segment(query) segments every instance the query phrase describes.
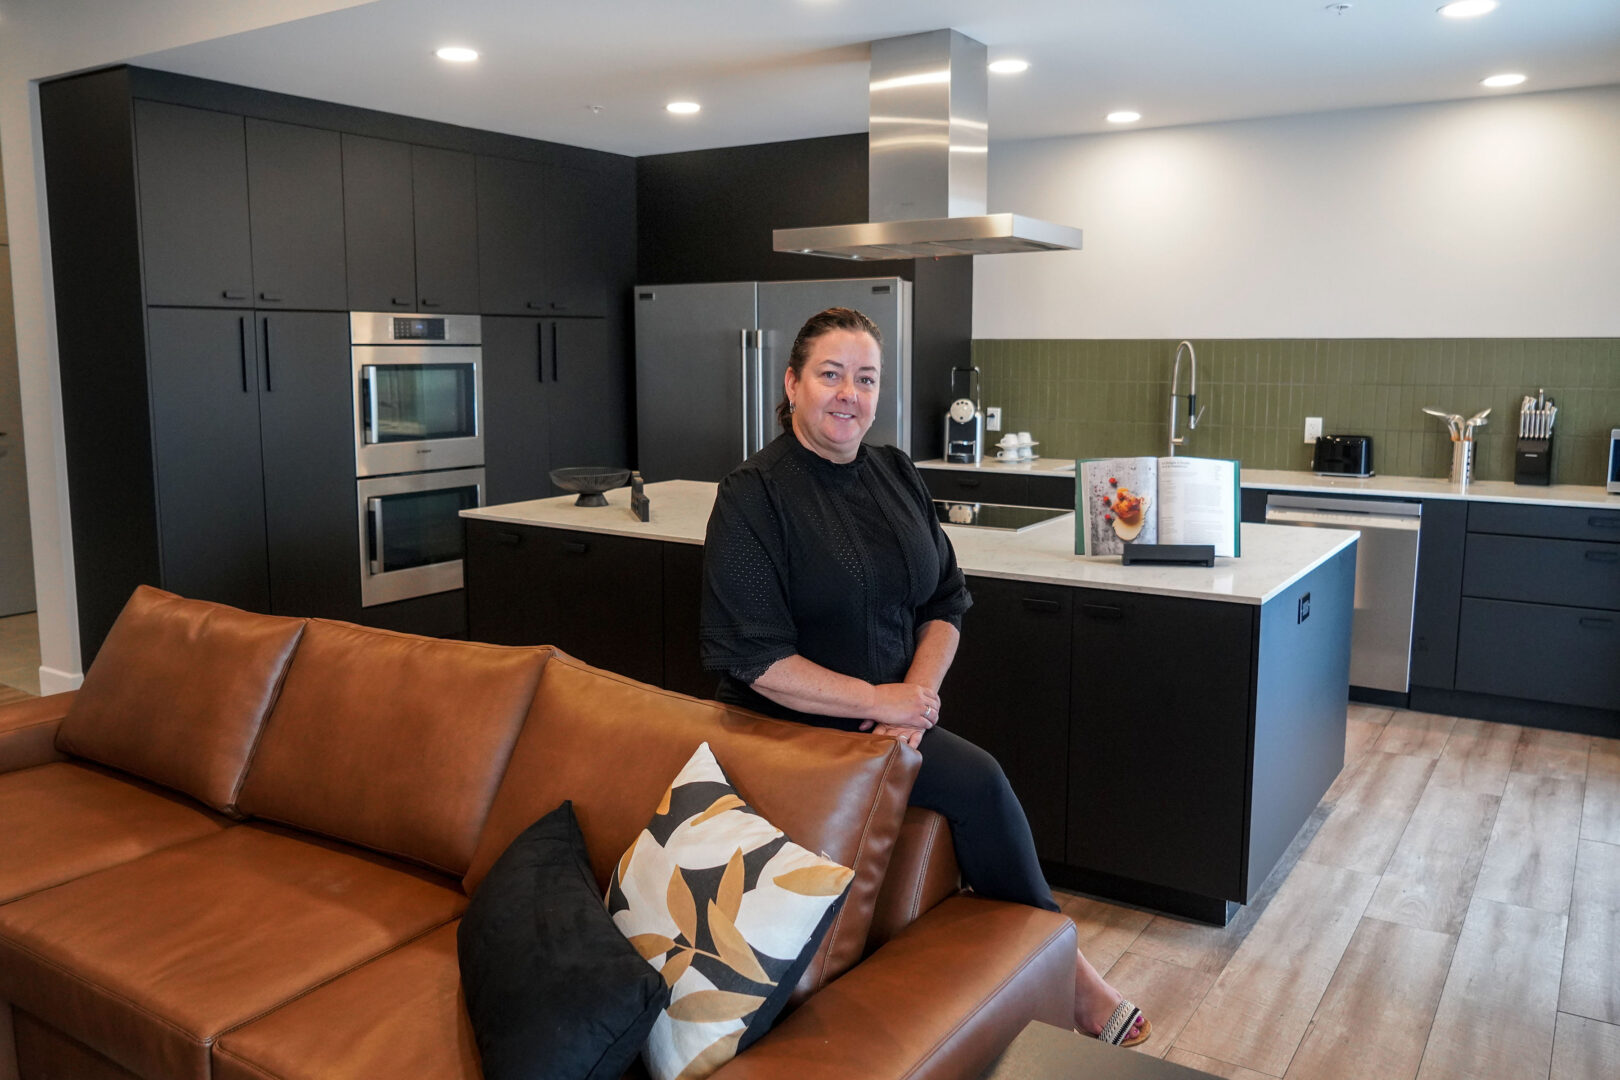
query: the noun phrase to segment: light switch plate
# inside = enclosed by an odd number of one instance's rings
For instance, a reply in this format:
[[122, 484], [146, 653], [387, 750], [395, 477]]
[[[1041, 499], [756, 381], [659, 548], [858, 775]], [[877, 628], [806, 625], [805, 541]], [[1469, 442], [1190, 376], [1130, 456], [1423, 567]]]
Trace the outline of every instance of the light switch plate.
[[1323, 434], [1323, 421], [1321, 417], [1306, 417], [1304, 425], [1304, 442], [1308, 444], [1314, 444], [1315, 440]]
[[991, 431], [997, 431], [1001, 430], [1001, 407], [990, 406], [985, 409], [985, 416], [986, 430]]

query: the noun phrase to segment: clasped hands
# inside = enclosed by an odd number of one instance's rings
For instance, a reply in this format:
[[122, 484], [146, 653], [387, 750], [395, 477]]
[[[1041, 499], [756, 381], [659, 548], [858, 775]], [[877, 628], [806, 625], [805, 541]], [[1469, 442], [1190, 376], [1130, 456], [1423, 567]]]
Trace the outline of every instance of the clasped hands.
[[923, 733], [938, 722], [940, 699], [938, 693], [928, 686], [905, 682], [874, 685], [871, 704], [860, 726], [862, 730], [901, 739], [914, 748], [918, 746]]

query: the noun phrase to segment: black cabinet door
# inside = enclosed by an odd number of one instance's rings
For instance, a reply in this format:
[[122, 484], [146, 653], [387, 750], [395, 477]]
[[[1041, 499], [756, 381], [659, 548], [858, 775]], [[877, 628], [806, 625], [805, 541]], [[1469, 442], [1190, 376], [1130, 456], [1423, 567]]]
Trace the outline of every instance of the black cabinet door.
[[147, 303], [154, 305], [241, 306], [249, 304], [253, 287], [249, 217], [248, 180], [243, 117], [204, 110], [137, 100], [134, 107], [141, 232]]
[[484, 317], [483, 336], [486, 503], [495, 505], [555, 495], [548, 476], [551, 465], [550, 413], [551, 373], [547, 364], [552, 329], [548, 320], [507, 317]]
[[707, 671], [701, 665], [699, 642], [703, 548], [700, 544], [661, 543], [663, 571], [664, 674], [663, 686], [668, 689], [706, 699], [713, 698], [720, 677], [715, 673]]
[[422, 311], [476, 313], [479, 309], [478, 266], [478, 211], [474, 157], [468, 153], [416, 146], [411, 148], [414, 190], [417, 297]]
[[657, 542], [606, 535], [470, 520], [466, 522], [469, 636], [475, 640], [522, 645], [554, 644], [582, 661], [655, 685], [663, 684], [663, 638], [661, 545]]
[[476, 159], [477, 199], [478, 272], [481, 309], [486, 314], [543, 314], [549, 311], [546, 280], [545, 167], [534, 163], [482, 156]]
[[264, 498], [261, 467], [258, 371], [252, 313], [187, 309], [150, 309], [148, 318], [150, 383], [163, 587], [192, 598], [216, 601], [258, 612], [268, 611]]
[[974, 603], [963, 619], [962, 636], [956, 657], [941, 690], [941, 722], [944, 727], [982, 747], [997, 758], [1022, 803], [1041, 858], [1063, 862], [1066, 851], [1072, 601], [1075, 590], [1065, 587], [977, 577], [968, 580]]
[[250, 200], [254, 301], [257, 306], [293, 309], [347, 310], [341, 137], [337, 132], [251, 118], [245, 121]]
[[256, 319], [260, 364], [260, 413], [270, 610], [277, 614], [358, 620], [360, 616], [358, 522], [347, 316], [339, 313], [259, 313]]
[[548, 322], [547, 375], [551, 379], [550, 430], [550, 457], [553, 467], [592, 465], [627, 467], [629, 463], [628, 440], [628, 383], [623, 350], [615, 347], [614, 329], [606, 319], [561, 319]]
[[1457, 653], [1456, 688], [1460, 690], [1608, 710], [1620, 710], [1620, 613], [1607, 610], [1512, 602], [1464, 597]]
[[1408, 679], [1413, 685], [1450, 689], [1454, 686], [1466, 535], [1467, 504], [1459, 500], [1430, 499], [1423, 502], [1415, 589], [1412, 644]]
[[547, 285], [545, 299], [549, 313], [572, 316], [606, 316], [610, 288], [607, 254], [611, 246], [603, 240], [614, 210], [611, 188], [597, 174], [586, 170], [559, 166], [545, 171], [545, 204], [546, 245], [543, 251]]
[[1073, 646], [1067, 860], [1068, 864], [1215, 897], [1239, 898], [1245, 894], [1244, 830], [1250, 738], [1252, 653], [1256, 608], [1245, 605], [1096, 590], [1076, 590]]
[[348, 293], [353, 311], [414, 311], [416, 306], [415, 236], [411, 145], [394, 141], [346, 134], [342, 138], [345, 243]]

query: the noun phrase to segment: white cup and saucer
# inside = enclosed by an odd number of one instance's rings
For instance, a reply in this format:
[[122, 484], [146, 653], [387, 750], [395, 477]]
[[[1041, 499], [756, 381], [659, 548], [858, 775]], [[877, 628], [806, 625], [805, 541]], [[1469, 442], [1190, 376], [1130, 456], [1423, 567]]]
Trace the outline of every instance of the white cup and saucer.
[[1007, 433], [997, 444], [998, 449], [996, 454], [997, 460], [1010, 461], [1030, 460], [1033, 455], [1033, 442], [1029, 432]]

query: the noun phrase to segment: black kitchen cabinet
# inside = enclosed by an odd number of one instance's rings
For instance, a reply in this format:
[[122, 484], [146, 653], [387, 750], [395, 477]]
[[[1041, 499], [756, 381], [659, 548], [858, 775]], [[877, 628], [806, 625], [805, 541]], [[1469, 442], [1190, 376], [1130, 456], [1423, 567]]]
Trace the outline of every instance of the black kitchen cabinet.
[[487, 317], [483, 320], [487, 499], [491, 506], [560, 494], [548, 478], [550, 468], [576, 465], [623, 466], [628, 461], [625, 373], [621, 355], [611, 346], [613, 329], [606, 320]]
[[214, 111], [145, 101], [134, 102], [140, 228], [147, 304], [240, 307], [251, 303], [253, 276], [247, 160], [243, 117]]
[[933, 498], [943, 500], [1018, 505], [1028, 505], [1028, 477], [1024, 474], [1010, 473], [988, 470], [925, 468], [919, 471]]
[[467, 559], [466, 587], [471, 639], [511, 645], [551, 644], [588, 663], [658, 686], [664, 678], [664, 633], [662, 603], [662, 565], [657, 542], [597, 534], [466, 519]]
[[[1620, 610], [1463, 598], [1456, 684], [1459, 690], [1608, 711], [1620, 709]], [[1613, 736], [1613, 727], [1603, 733]]]
[[1072, 643], [1072, 724], [1068, 753], [1067, 863], [1099, 872], [1215, 897], [1245, 898], [1244, 870], [1255, 608], [1243, 605], [1094, 590], [1074, 590], [1075, 616]]
[[265, 496], [261, 464], [258, 360], [252, 312], [154, 308], [149, 314], [151, 410], [159, 518], [162, 586], [191, 598], [211, 600], [261, 612], [269, 609], [269, 584], [266, 566]]
[[478, 312], [477, 200], [474, 160], [470, 154], [345, 133], [342, 137], [349, 297], [354, 311], [437, 311], [469, 313]]
[[477, 160], [479, 282], [482, 310], [488, 314], [594, 316], [606, 315], [613, 285], [608, 265], [612, 246], [603, 237], [615, 228], [616, 197], [610, 185], [592, 171], [577, 168], [481, 156]]
[[968, 582], [974, 603], [963, 619], [962, 638], [953, 664], [941, 689], [941, 725], [990, 752], [1000, 763], [1026, 812], [1040, 858], [1062, 862], [1066, 853], [1070, 696], [1069, 678], [1073, 588], [974, 576]]
[[706, 699], [714, 697], [720, 675], [702, 668], [699, 644], [703, 549], [701, 545], [664, 542], [659, 544], [662, 550], [664, 643], [664, 677], [662, 685], [668, 689]]
[[341, 313], [259, 312], [255, 318], [259, 364], [259, 409], [270, 612], [361, 621], [353, 421], [350, 411], [348, 318]]
[[411, 171], [414, 187], [414, 223], [417, 296], [421, 310], [434, 312], [475, 313], [479, 311], [476, 180], [473, 155], [461, 152], [420, 146], [411, 147]]
[[1072, 473], [1054, 474], [1033, 474], [1028, 478], [1027, 505], [1041, 507], [1073, 510], [1076, 505], [1076, 479]]
[[261, 307], [342, 311], [348, 309], [345, 262], [343, 166], [339, 133], [306, 126], [249, 118], [245, 121], [254, 295], [253, 304]]

